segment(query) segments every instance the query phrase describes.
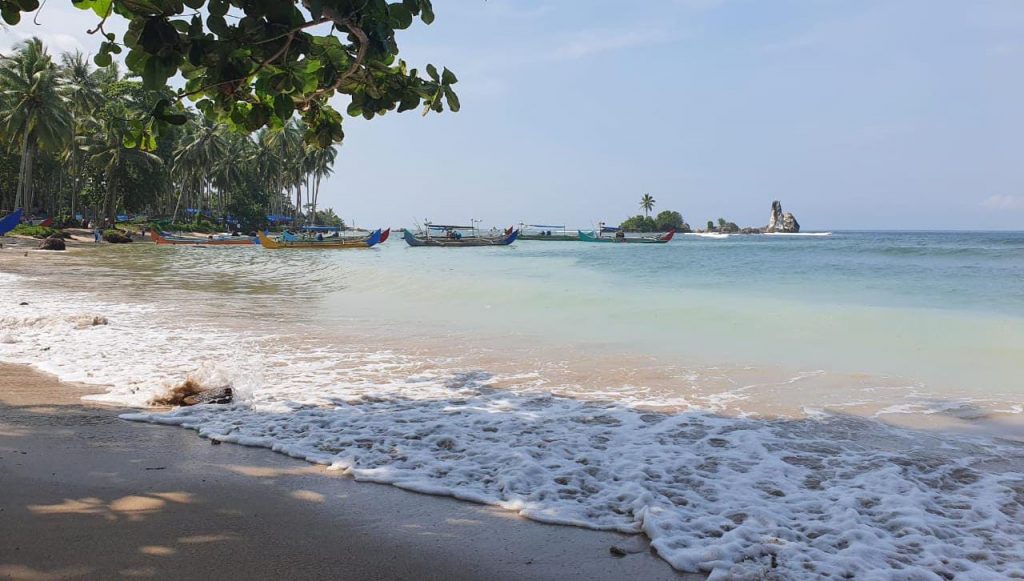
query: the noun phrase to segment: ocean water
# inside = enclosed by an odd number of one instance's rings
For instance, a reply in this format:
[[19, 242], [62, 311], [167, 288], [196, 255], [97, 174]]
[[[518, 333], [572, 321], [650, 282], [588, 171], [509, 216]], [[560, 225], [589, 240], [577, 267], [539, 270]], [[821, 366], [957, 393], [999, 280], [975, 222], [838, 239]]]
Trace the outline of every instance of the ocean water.
[[[413, 249], [395, 240], [371, 250], [319, 252], [240, 248], [89, 247], [62, 254], [0, 250], [0, 360], [30, 364], [68, 380], [109, 386], [97, 399], [142, 408], [125, 419], [182, 425], [210, 438], [268, 448], [345, 471], [354, 477], [503, 507], [548, 522], [647, 534], [660, 555], [676, 568], [726, 577], [1007, 578], [1024, 572], [1024, 233], [837, 232], [830, 236], [681, 237], [666, 245], [610, 245], [524, 241], [503, 248]], [[145, 409], [150, 401], [186, 379], [235, 388], [236, 404], [158, 411]]]

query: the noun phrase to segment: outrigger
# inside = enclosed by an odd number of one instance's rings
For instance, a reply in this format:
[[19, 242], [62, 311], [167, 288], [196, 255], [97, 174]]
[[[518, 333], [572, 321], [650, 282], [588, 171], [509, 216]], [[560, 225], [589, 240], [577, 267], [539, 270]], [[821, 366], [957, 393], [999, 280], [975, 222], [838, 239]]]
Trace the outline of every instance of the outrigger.
[[408, 245], [415, 247], [430, 246], [441, 247], [502, 246], [509, 245], [519, 237], [520, 230], [510, 227], [498, 234], [488, 235], [482, 235], [476, 227], [474, 222], [474, 226], [462, 226], [425, 223], [423, 232], [418, 235], [407, 229], [403, 229], [403, 236]]

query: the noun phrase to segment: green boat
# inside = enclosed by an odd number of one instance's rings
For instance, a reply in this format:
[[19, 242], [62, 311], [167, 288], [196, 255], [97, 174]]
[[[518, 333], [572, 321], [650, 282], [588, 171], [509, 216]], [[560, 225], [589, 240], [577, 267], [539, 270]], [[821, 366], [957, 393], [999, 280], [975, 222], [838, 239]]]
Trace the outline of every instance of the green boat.
[[578, 231], [578, 239], [585, 242], [616, 243], [639, 243], [658, 244], [670, 242], [675, 233], [674, 229], [668, 232], [651, 236], [631, 237], [626, 237], [623, 232], [619, 231], [612, 236], [602, 236], [593, 232], [588, 232]]

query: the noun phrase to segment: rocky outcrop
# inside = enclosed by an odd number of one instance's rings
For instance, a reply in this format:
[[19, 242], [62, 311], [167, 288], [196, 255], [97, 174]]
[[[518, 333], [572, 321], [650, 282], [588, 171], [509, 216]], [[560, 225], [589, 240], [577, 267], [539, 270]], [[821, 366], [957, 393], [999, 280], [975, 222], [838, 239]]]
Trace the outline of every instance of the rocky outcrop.
[[42, 241], [37, 249], [44, 250], [62, 251], [66, 250], [66, 246], [65, 242], [61, 237], [51, 236]]
[[799, 232], [800, 226], [793, 214], [788, 212], [783, 212], [780, 200], [776, 200], [772, 202], [770, 219], [768, 225], [765, 230], [767, 232], [775, 232], [794, 233]]

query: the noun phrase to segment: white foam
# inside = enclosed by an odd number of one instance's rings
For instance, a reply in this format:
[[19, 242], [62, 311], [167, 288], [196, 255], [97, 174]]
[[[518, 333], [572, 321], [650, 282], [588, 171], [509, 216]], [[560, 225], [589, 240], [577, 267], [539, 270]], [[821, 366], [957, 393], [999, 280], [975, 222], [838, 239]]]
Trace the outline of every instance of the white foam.
[[[103, 400], [139, 406], [189, 376], [206, 385], [233, 385], [239, 397], [235, 405], [182, 408], [169, 413], [137, 412], [123, 418], [188, 427], [209, 438], [270, 449], [347, 472], [356, 478], [498, 506], [536, 520], [648, 535], [659, 554], [679, 570], [706, 571], [719, 578], [801, 578], [823, 576], [875, 579], [953, 577], [981, 579], [1024, 575], [1024, 474], [1024, 446], [984, 438], [956, 438], [890, 428], [873, 421], [820, 413], [803, 420], [728, 419], [703, 411], [664, 415], [642, 411], [642, 387], [579, 400], [536, 391], [534, 373], [494, 378], [484, 371], [461, 372], [458, 361], [430, 359], [391, 351], [363, 351], [295, 335], [237, 334], [177, 316], [177, 328], [155, 307], [112, 304], [53, 291], [38, 296], [15, 281], [0, 284], [4, 300], [31, 304], [6, 309], [0, 319], [0, 334], [16, 340], [0, 344], [0, 360], [33, 364], [66, 380], [112, 385]], [[108, 325], [92, 325], [95, 316], [106, 317]]]

